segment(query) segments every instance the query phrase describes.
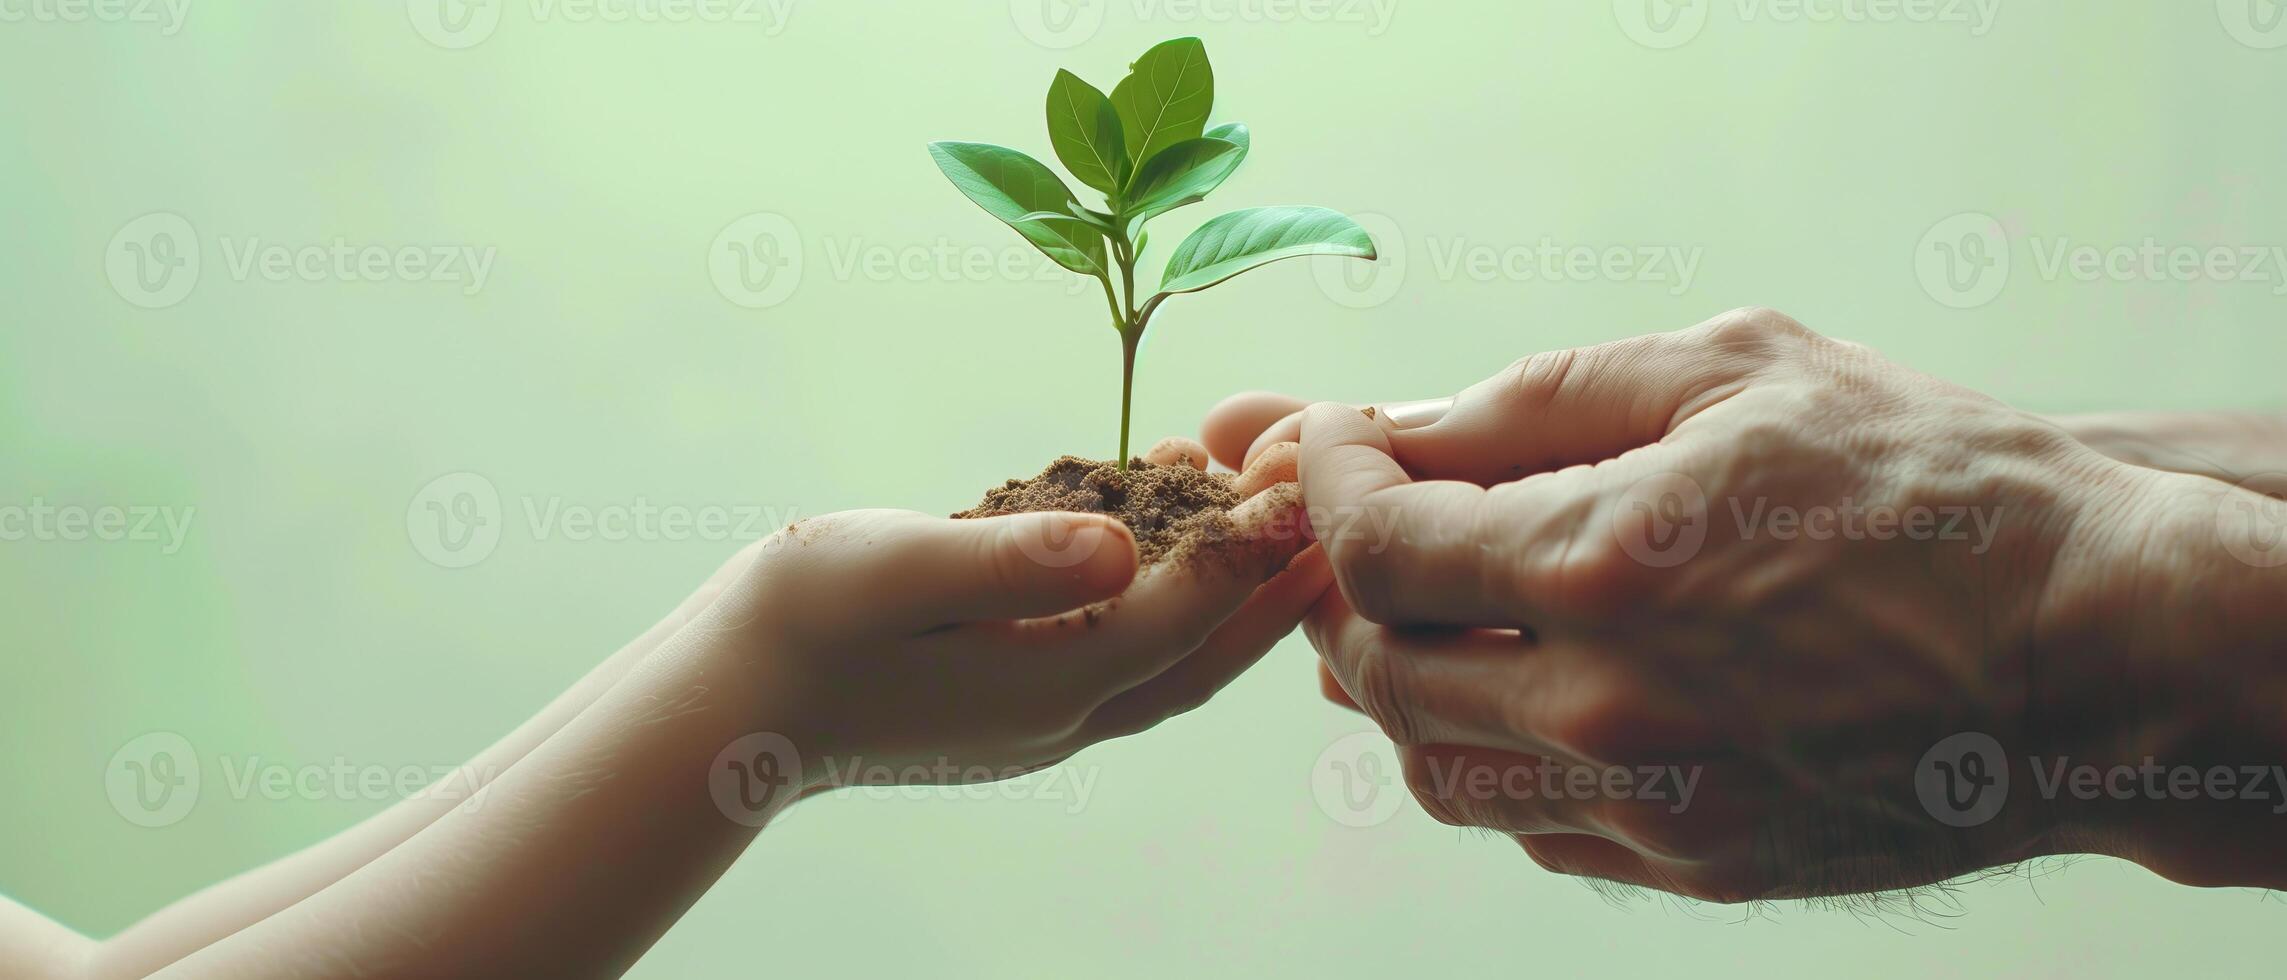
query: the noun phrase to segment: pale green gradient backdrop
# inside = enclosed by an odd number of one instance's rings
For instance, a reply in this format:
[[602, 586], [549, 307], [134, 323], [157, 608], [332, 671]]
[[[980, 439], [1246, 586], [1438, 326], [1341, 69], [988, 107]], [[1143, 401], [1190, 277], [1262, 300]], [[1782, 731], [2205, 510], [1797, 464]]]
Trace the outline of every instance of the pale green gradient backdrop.
[[[1028, 41], [1005, 2], [801, 2], [775, 34], [768, 25], [542, 22], [519, 0], [482, 44], [454, 52], [424, 41], [400, 3], [195, 3], [179, 33], [130, 24], [0, 24], [0, 501], [197, 507], [187, 543], [0, 542], [1, 889], [95, 935], [380, 810], [383, 800], [231, 798], [218, 761], [446, 766], [475, 753], [671, 605], [733, 546], [728, 541], [536, 541], [523, 503], [767, 506], [780, 516], [879, 505], [945, 512], [1059, 452], [1109, 453], [1118, 363], [1099, 297], [1058, 280], [837, 274], [852, 248], [1016, 245], [936, 174], [921, 148], [932, 137], [1001, 141], [1047, 156], [1040, 95], [1058, 66], [1106, 85], [1160, 37], [1203, 34], [1219, 73], [1218, 118], [1254, 126], [1255, 156], [1212, 202], [1167, 219], [1151, 267], [1189, 226], [1227, 207], [1306, 202], [1389, 216], [1409, 256], [1393, 298], [1365, 310], [1337, 306], [1297, 262], [1170, 304], [1142, 354], [1138, 438], [1185, 431], [1222, 394], [1259, 386], [1351, 399], [1445, 394], [1529, 351], [1687, 325], [1729, 307], [1759, 303], [2030, 408], [2278, 406], [2287, 332], [2279, 283], [2042, 282], [2029, 241], [2272, 246], [2287, 240], [2286, 53], [2235, 42], [2211, 3], [2006, 2], [1983, 37], [1966, 25], [1747, 21], [1721, 0], [1696, 40], [1665, 52], [1633, 44], [1608, 4], [1397, 0], [1390, 23], [1202, 21], [1113, 0], [1098, 33], [1067, 51]], [[1614, 906], [1533, 866], [1509, 841], [1443, 829], [1410, 807], [1374, 829], [1341, 827], [1314, 804], [1308, 777], [1319, 751], [1363, 721], [1319, 702], [1299, 638], [1199, 713], [1075, 759], [1097, 782], [1080, 815], [1065, 801], [812, 801], [769, 830], [637, 971], [654, 977], [801, 973], [956, 976], [1785, 974], [2081, 976], [2258, 972], [2281, 908], [2252, 892], [2182, 890], [2115, 861], [1962, 890], [1967, 915], [1940, 926], [1783, 906], [1741, 925], [1739, 909]], [[233, 281], [218, 243], [273, 242], [495, 247], [488, 284]], [[1703, 250], [1695, 283], [1490, 281], [1439, 274], [1430, 247], [1535, 245], [1671, 244]], [[126, 823], [102, 791], [111, 753], [146, 730], [181, 732], [206, 764], [206, 790], [187, 820], [158, 830]], [[1989, 211], [2017, 236], [2012, 280], [1995, 302], [1966, 312], [1937, 304], [1916, 279], [1915, 248], [1937, 220]], [[190, 296], [160, 311], [131, 307], [107, 283], [106, 246], [125, 222], [152, 211], [178, 212], [198, 229], [206, 268]], [[707, 262], [716, 232], [756, 210], [786, 214], [802, 236], [805, 276], [782, 305], [747, 311], [718, 295]], [[507, 503], [499, 549], [471, 569], [436, 568], [410, 542], [407, 508], [432, 477], [481, 473]]]

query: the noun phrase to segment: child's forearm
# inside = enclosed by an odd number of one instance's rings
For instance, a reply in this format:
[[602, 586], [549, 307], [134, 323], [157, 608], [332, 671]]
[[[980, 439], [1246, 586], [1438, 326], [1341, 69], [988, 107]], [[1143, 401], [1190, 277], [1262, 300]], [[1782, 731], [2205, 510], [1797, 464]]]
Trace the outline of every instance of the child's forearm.
[[172, 965], [163, 976], [277, 976], [322, 973], [353, 963], [360, 975], [585, 975], [617, 972], [633, 962], [731, 863], [763, 820], [794, 795], [790, 786], [747, 820], [733, 820], [710, 796], [709, 765], [734, 739], [769, 727], [757, 693], [770, 687], [741, 625], [702, 615], [638, 664], [588, 708], [498, 778], [469, 804], [447, 812], [400, 845], [297, 904]]
[[[142, 977], [312, 896], [414, 836], [482, 787], [474, 785], [439, 785], [430, 792], [409, 798], [325, 841], [181, 899], [95, 947], [81, 975], [91, 978]], [[593, 703], [707, 605], [752, 554], [749, 549], [720, 568], [710, 580], [669, 615], [612, 655], [529, 719], [460, 768], [452, 779], [488, 780], [506, 772]]]

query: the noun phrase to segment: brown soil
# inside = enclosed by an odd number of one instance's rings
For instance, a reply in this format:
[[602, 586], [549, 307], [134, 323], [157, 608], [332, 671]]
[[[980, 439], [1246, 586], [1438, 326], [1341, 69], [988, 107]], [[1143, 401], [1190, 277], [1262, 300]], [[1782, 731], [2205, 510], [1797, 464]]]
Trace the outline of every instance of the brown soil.
[[1151, 464], [1136, 458], [1124, 474], [1113, 463], [1064, 455], [1030, 480], [1013, 480], [987, 493], [977, 507], [951, 515], [958, 520], [1028, 512], [1059, 511], [1103, 513], [1120, 519], [1134, 534], [1142, 567], [1166, 560], [1186, 564], [1203, 556], [1210, 545], [1230, 539], [1234, 528], [1227, 512], [1243, 501], [1230, 474], [1208, 474], [1184, 464]]

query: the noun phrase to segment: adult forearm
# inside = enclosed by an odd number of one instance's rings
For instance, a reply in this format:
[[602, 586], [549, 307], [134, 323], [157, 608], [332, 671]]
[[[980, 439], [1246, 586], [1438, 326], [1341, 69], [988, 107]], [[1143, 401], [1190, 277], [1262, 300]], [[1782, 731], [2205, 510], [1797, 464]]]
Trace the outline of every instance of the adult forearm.
[[2092, 626], [2046, 664], [2054, 689], [2071, 692], [2068, 707], [2046, 720], [2075, 735], [2052, 744], [2027, 767], [2046, 803], [2065, 816], [2082, 848], [2130, 858], [2171, 879], [2191, 884], [2287, 887], [2287, 686], [2287, 504], [2204, 477], [2152, 473], [2147, 505], [2118, 514], [2112, 536], [2131, 544], [2117, 568], [2108, 570], [2080, 613]]
[[2287, 415], [2271, 413], [2124, 411], [2057, 416], [2054, 420], [2083, 442], [2113, 458], [2144, 467], [2212, 477], [2234, 484], [2258, 474], [2287, 472]]

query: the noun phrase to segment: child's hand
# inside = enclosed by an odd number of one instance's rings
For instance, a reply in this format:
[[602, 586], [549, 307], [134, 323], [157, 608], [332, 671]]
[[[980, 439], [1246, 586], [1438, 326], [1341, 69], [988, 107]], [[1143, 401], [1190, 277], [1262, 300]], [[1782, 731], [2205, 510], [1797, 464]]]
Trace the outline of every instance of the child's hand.
[[[663, 622], [466, 770], [487, 773], [481, 792], [442, 782], [446, 796], [409, 801], [329, 845], [197, 897], [100, 948], [0, 901], [0, 964], [22, 950], [60, 949], [61, 972], [75, 976], [296, 976], [329, 974], [519, 976], [614, 974], [629, 967], [785, 804], [844, 779], [852, 763], [905, 782], [994, 780], [1051, 764], [1092, 742], [1138, 731], [1201, 702], [1283, 637], [1332, 582], [1316, 547], [1304, 555], [1295, 495], [1257, 492], [1295, 476], [1293, 445], [1265, 453], [1236, 486], [1253, 497], [1234, 515], [1239, 529], [1208, 562], [1158, 566], [1138, 577], [1129, 533], [1102, 516], [1039, 514], [963, 522], [887, 510], [829, 515], [748, 547]], [[1207, 457], [1187, 440], [1146, 456], [1158, 463]], [[724, 755], [762, 733], [775, 760]]]
[[[804, 521], [763, 543], [747, 573], [697, 627], [750, 650], [764, 699], [762, 724], [788, 740], [800, 762], [804, 792], [829, 788], [856, 763], [901, 781], [970, 782], [1004, 778], [1053, 764], [1092, 743], [1137, 732], [1199, 705], [1291, 631], [1331, 580], [1317, 548], [1306, 548], [1297, 496], [1259, 492], [1294, 478], [1294, 455], [1289, 447], [1260, 458], [1235, 484], [1251, 498], [1231, 515], [1238, 530], [1203, 562], [1157, 564], [1138, 576], [1134, 540], [1119, 522], [1103, 515], [1042, 513], [957, 521], [902, 511], [852, 511]], [[1147, 459], [1169, 463], [1184, 455], [1202, 467], [1207, 453], [1189, 440], [1168, 440]]]

